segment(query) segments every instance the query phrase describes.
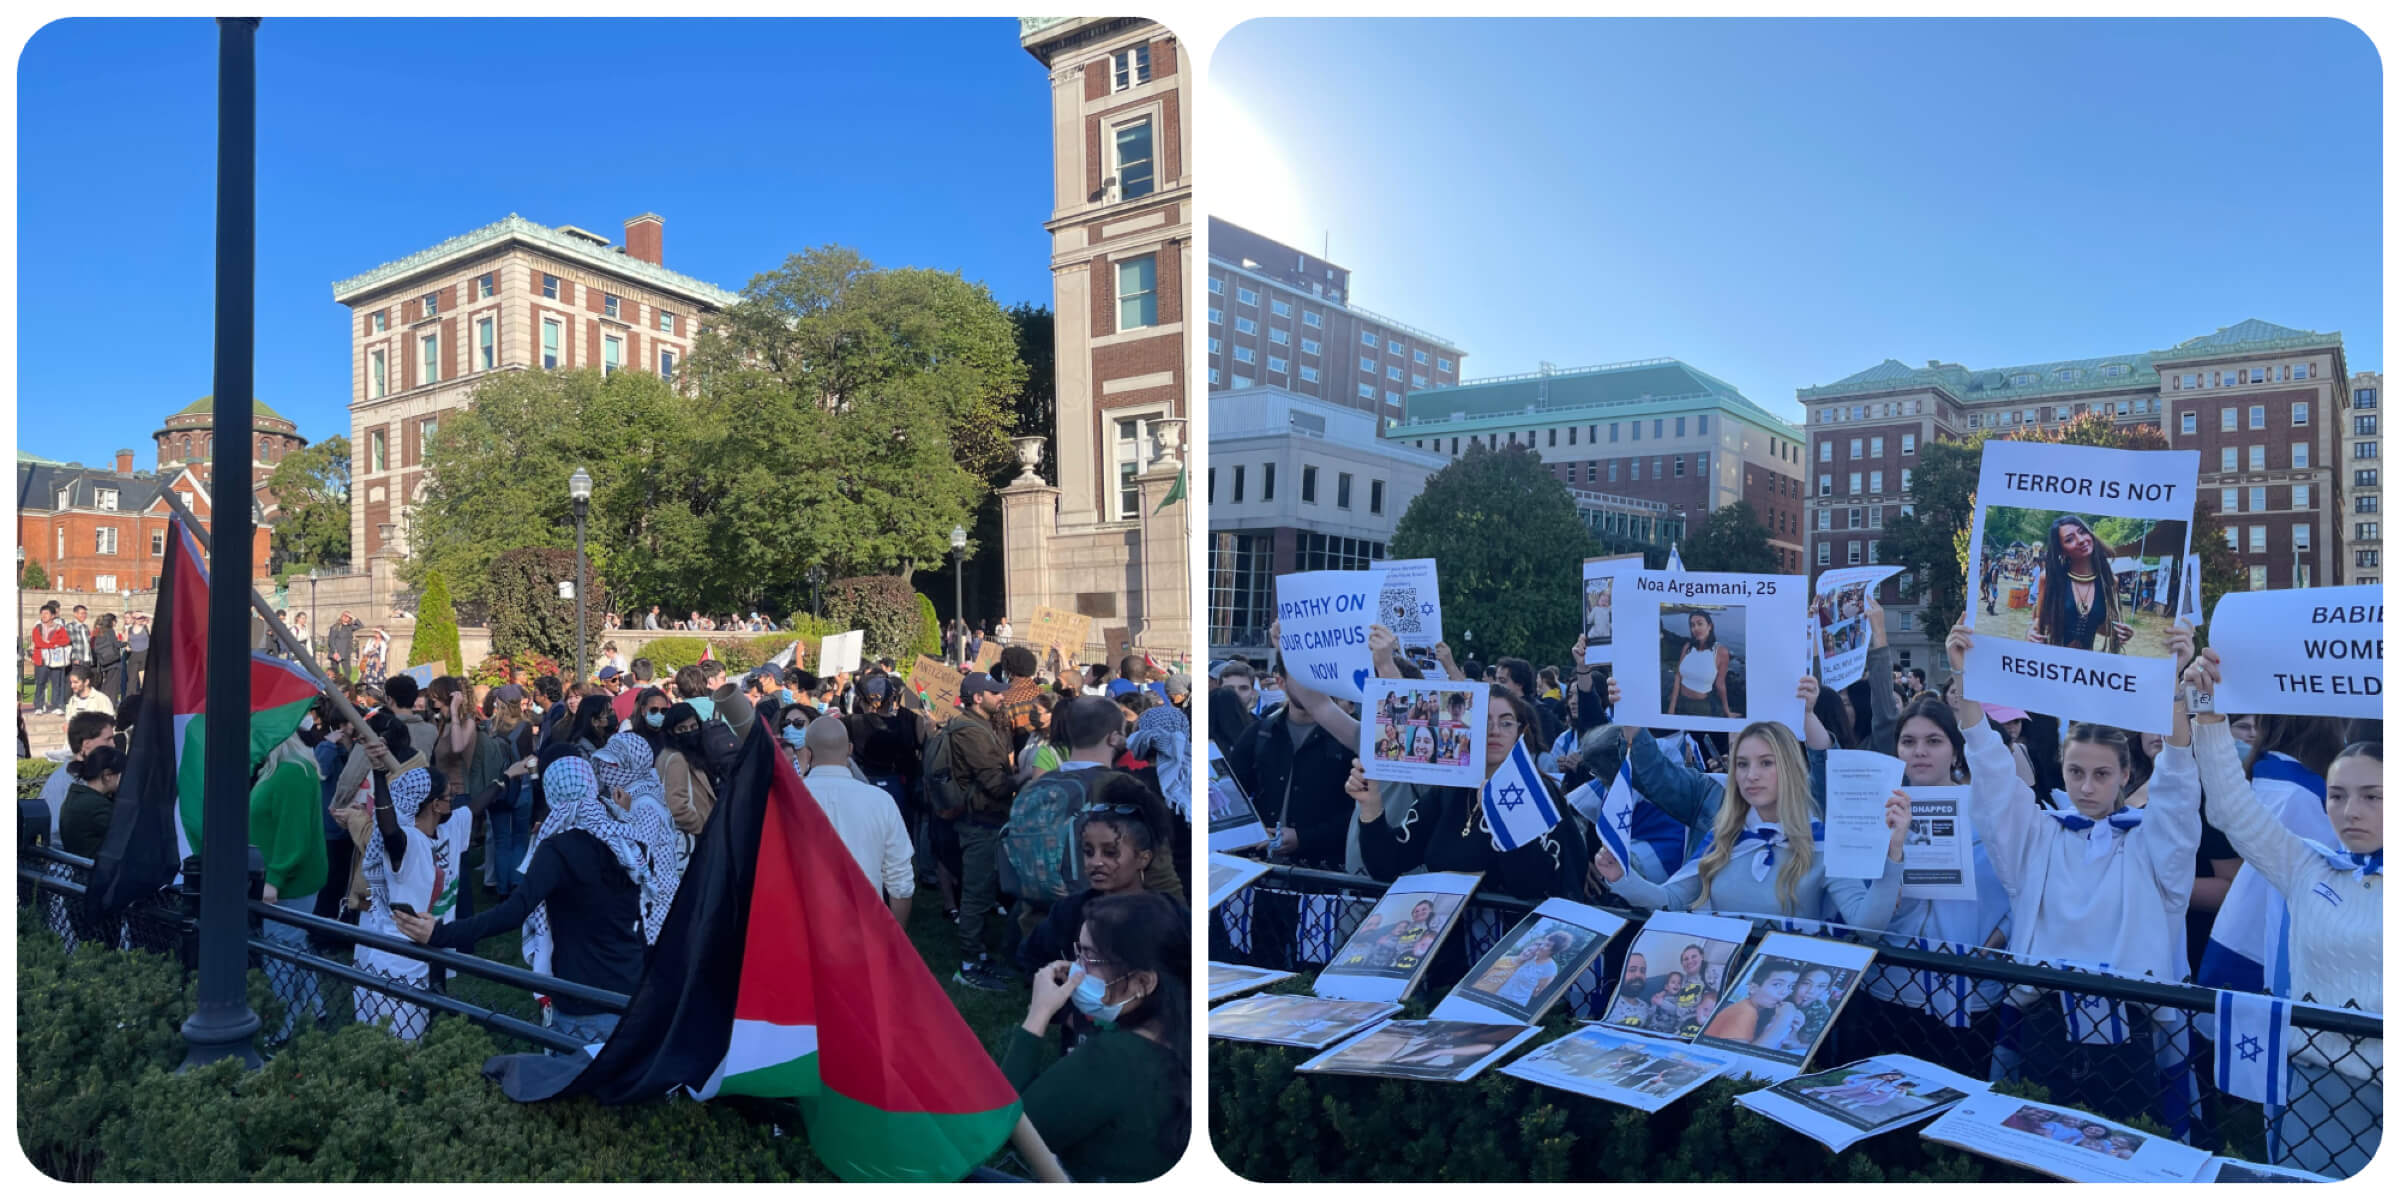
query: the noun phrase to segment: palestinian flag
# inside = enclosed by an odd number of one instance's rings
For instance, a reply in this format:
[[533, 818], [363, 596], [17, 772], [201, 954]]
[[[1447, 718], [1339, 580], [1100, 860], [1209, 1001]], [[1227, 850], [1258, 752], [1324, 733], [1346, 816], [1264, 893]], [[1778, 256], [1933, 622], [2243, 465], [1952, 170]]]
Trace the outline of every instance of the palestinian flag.
[[[173, 521], [163, 565], [144, 689], [139, 698], [125, 776], [117, 797], [108, 837], [96, 859], [87, 904], [97, 916], [113, 916], [128, 903], [168, 885], [200, 841], [207, 712], [209, 570], [196, 538], [179, 518]], [[314, 679], [300, 665], [253, 650], [246, 665], [250, 676], [249, 770], [253, 770], [294, 731], [320, 691]]]
[[498, 1055], [484, 1069], [513, 1100], [532, 1101], [582, 1094], [610, 1104], [652, 1100], [681, 1087], [700, 1097], [739, 1095], [797, 1101], [816, 1157], [844, 1181], [950, 1182], [962, 1179], [1005, 1141], [1019, 1120], [1019, 1099], [896, 923], [762, 723], [748, 738], [688, 867], [645, 974], [615, 1032], [584, 1059], [542, 1055]]

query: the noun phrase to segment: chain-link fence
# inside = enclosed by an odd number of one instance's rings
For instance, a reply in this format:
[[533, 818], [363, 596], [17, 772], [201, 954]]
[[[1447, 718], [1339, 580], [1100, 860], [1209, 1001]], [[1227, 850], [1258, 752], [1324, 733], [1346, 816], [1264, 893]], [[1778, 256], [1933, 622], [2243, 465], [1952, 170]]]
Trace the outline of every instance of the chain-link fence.
[[[2382, 1077], [2381, 1016], [2295, 1004], [2288, 1102], [2275, 1110], [2216, 1090], [2213, 1032], [2216, 993], [2208, 989], [2016, 961], [1999, 949], [1915, 940], [1899, 946], [1876, 934], [1778, 918], [1752, 918], [1756, 933], [1787, 931], [1876, 944], [1877, 959], [1813, 1060], [1826, 1067], [1881, 1053], [1909, 1054], [1976, 1078], [2039, 1085], [2057, 1102], [2118, 1120], [2148, 1119], [2188, 1144], [2225, 1155], [2344, 1177], [2363, 1167], [2380, 1141]], [[1280, 970], [1310, 972], [1328, 962], [1388, 887], [1377, 880], [1281, 866], [1213, 911], [1211, 959]], [[1476, 894], [1428, 971], [1426, 995], [1446, 990], [1535, 905], [1512, 897]], [[1633, 936], [1628, 932], [1570, 986], [1558, 1008], [1576, 1020], [1601, 1020]], [[1615, 910], [1638, 923], [1640, 911]]]

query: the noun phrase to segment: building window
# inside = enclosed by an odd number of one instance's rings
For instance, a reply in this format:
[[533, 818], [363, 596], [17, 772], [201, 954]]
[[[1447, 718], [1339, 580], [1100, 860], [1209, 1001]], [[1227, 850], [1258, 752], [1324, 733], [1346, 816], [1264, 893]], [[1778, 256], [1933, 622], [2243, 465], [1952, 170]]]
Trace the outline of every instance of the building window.
[[1832, 476], [1828, 474], [1818, 474], [1817, 479], [1817, 495], [1823, 497], [1832, 495]]
[[2262, 486], [2255, 486], [2249, 489], [2249, 505], [2250, 511], [2257, 512], [2267, 511], [2267, 489]]
[[544, 369], [555, 369], [562, 364], [561, 347], [563, 336], [563, 325], [559, 320], [546, 318], [543, 322], [542, 343], [542, 365]]
[[544, 298], [555, 300], [560, 299], [560, 279], [554, 275], [544, 274], [542, 278], [541, 294]]
[[2354, 470], [2354, 485], [2362, 487], [2377, 485], [2379, 472], [2376, 468]]
[[1301, 352], [1306, 355], [1315, 356], [1321, 355], [1321, 343], [1314, 339], [1302, 338], [1300, 344]]
[[1862, 476], [1860, 472], [1849, 472], [1847, 478], [1847, 488], [1845, 494], [1850, 495], [1862, 494]]
[[1288, 360], [1282, 357], [1270, 356], [1268, 360], [1268, 370], [1272, 373], [1289, 375]]
[[1157, 325], [1156, 286], [1156, 259], [1154, 255], [1145, 255], [1117, 262], [1117, 288], [1118, 328], [1123, 331]]
[[1271, 328], [1268, 332], [1270, 342], [1279, 345], [1289, 345], [1290, 337], [1288, 331], [1280, 328]]
[[1213, 276], [1208, 279], [1208, 289], [1211, 294], [1222, 295], [1224, 288], [1223, 279]]
[[1845, 540], [1847, 565], [1860, 565], [1862, 560], [1861, 543], [1857, 540]]
[[1115, 432], [1111, 455], [1112, 465], [1117, 482], [1117, 502], [1114, 520], [1137, 519], [1141, 514], [1139, 489], [1136, 479], [1141, 470], [1143, 461], [1142, 446], [1148, 435], [1148, 428], [1152, 415], [1114, 418]]
[[477, 295], [479, 299], [490, 299], [494, 294], [494, 274], [486, 273], [477, 278]]
[[1883, 525], [1883, 509], [1879, 506], [1867, 511], [1867, 526], [1871, 529], [1880, 529]]
[[2240, 511], [2241, 489], [2233, 487], [2220, 488], [2220, 505], [2218, 511], [2222, 514]]
[[1903, 433], [1901, 437], [1901, 452], [1902, 456], [1914, 455], [1916, 451], [1916, 433]]
[[2238, 451], [2232, 447], [2222, 447], [2220, 454], [2220, 471], [2230, 472], [2238, 470]]
[[1262, 463], [1262, 478], [1261, 497], [1262, 501], [1272, 501], [1274, 497], [1275, 476], [1276, 472], [1274, 462]]
[[2378, 567], [2380, 563], [2379, 549], [2359, 549], [2354, 551], [2354, 565], [2361, 567]]
[[2220, 432], [2233, 432], [2238, 429], [2239, 419], [2237, 407], [2228, 405], [2220, 411]]
[[2371, 541], [2379, 539], [2379, 522], [2360, 522], [2355, 524], [2355, 533], [2354, 540], [2363, 541]]
[[1353, 477], [1350, 473], [1338, 473], [1337, 478], [1337, 488], [1336, 507], [1345, 510], [1351, 507], [1352, 484]]
[[2291, 464], [2293, 469], [2307, 469], [2310, 465], [2310, 444], [2304, 441], [2296, 441], [2291, 444]]
[[488, 371], [496, 366], [496, 335], [495, 322], [490, 316], [477, 321], [478, 353], [480, 369]]
[[2378, 443], [2374, 441], [2362, 441], [2355, 444], [2354, 449], [2354, 460], [2370, 460], [2379, 458]]
[[421, 301], [421, 319], [438, 316], [440, 303], [440, 292], [426, 294]]
[[1209, 368], [1209, 380], [1211, 387], [1221, 385], [1223, 380], [1223, 373], [1218, 368]]
[[421, 340], [422, 362], [422, 376], [420, 383], [430, 383], [440, 380], [439, 367], [438, 334], [427, 334]]
[[368, 387], [370, 400], [380, 398], [386, 394], [387, 384], [387, 352], [379, 347], [370, 353]]
[[2249, 410], [2249, 427], [2254, 430], [2264, 429], [2266, 425], [2266, 407], [2262, 405], [2252, 405]]
[[662, 349], [658, 352], [659, 362], [659, 373], [662, 379], [672, 380], [674, 376], [675, 362], [675, 352], [667, 349]]
[[1148, 83], [1151, 78], [1149, 46], [1145, 43], [1111, 54], [1112, 91], [1122, 91]]
[[1210, 355], [1214, 356], [1222, 354], [1222, 344], [1220, 339], [1213, 337], [1207, 338], [1207, 350]]
[[1302, 312], [1302, 323], [1308, 327], [1317, 328], [1322, 328], [1322, 315], [1314, 310]]
[[161, 557], [164, 553], [166, 541], [166, 533], [162, 530], [156, 530], [151, 533], [150, 540], [150, 553], [152, 557]]
[[1258, 293], [1246, 287], [1237, 286], [1236, 291], [1237, 302], [1254, 307], [1258, 304]]
[[1234, 322], [1237, 334], [1255, 334], [1258, 327], [1253, 319], [1237, 316]]
[[620, 297], [613, 294], [604, 294], [604, 316], [613, 319], [620, 319], [621, 304]]
[[676, 331], [676, 315], [662, 310], [658, 312], [658, 330], [672, 334]]
[[2354, 436], [2370, 436], [2378, 434], [2377, 415], [2354, 415], [2353, 426]]
[[1847, 515], [1847, 529], [1861, 529], [1865, 527], [1864, 510], [1859, 508], [1850, 508], [1845, 510]]
[[1248, 347], [1236, 347], [1233, 352], [1234, 360], [1239, 363], [1250, 364], [1255, 363], [1255, 351]]
[[1630, 480], [1638, 483], [1642, 478], [1642, 460], [1634, 457], [1631, 461], [1631, 469]]
[[1319, 380], [1320, 374], [1317, 368], [1303, 365], [1298, 372], [1302, 381], [1313, 383]]
[[1410, 377], [1411, 387], [1420, 389], [1427, 387], [1429, 382], [1426, 376], [1411, 373]]
[[95, 489], [95, 501], [98, 508], [105, 511], [115, 511], [118, 506], [118, 491], [114, 489]]
[[1612, 484], [1619, 482], [1619, 460], [1608, 460], [1607, 469], [1607, 481]]
[[370, 331], [375, 334], [381, 334], [387, 332], [387, 311], [378, 309], [369, 315]]
[[604, 376], [613, 374], [622, 367], [623, 340], [619, 337], [610, 335], [603, 338], [602, 353]]
[[1819, 450], [1818, 459], [1819, 463], [1830, 463], [1833, 459], [1833, 443], [1831, 439], [1819, 440], [1818, 446]]
[[1900, 472], [1900, 492], [1905, 493], [1910, 491], [1912, 486], [1913, 468], [1902, 468]]
[[1208, 322], [1213, 326], [1221, 326], [1223, 322], [1222, 308], [1212, 306], [1208, 310]]
[[419, 420], [418, 424], [419, 440], [419, 457], [421, 461], [426, 457], [434, 440], [438, 427], [438, 417], [427, 417]]
[[1386, 390], [1384, 397], [1387, 403], [1396, 406], [1401, 402], [1401, 396], [1396, 392]]
[[1374, 400], [1377, 388], [1371, 383], [1359, 383], [1358, 388], [1359, 399]]
[[1317, 468], [1313, 465], [1303, 465], [1303, 472], [1300, 499], [1302, 503], [1316, 503], [1316, 486]]
[[1116, 126], [1113, 132], [1114, 169], [1118, 199], [1131, 200], [1150, 195], [1155, 191], [1155, 163], [1153, 153], [1152, 121], [1146, 118]]
[[1369, 514], [1381, 515], [1384, 510], [1385, 481], [1379, 479], [1370, 480], [1369, 489]]
[[2298, 550], [2308, 550], [2312, 548], [2312, 541], [2311, 532], [2313, 527], [2310, 523], [2302, 522], [2294, 525], [2292, 529], [2293, 541], [2293, 547]]
[[388, 469], [388, 447], [386, 430], [377, 429], [369, 432], [368, 460], [370, 472], [382, 472]]
[[2266, 549], [2266, 540], [2267, 530], [2265, 526], [2259, 525], [2248, 526], [2249, 553], [2264, 553]]
[[1816, 547], [1816, 563], [1820, 566], [1827, 566], [1831, 564], [1831, 542], [1826, 540], [1820, 540]]
[[2194, 435], [2197, 431], [2197, 412], [2187, 411], [2181, 414], [2181, 432], [2186, 435]]
[[2362, 388], [2355, 390], [2353, 398], [2354, 407], [2360, 410], [2373, 410], [2377, 408], [2378, 396], [2376, 388]]
[[1392, 381], [1397, 382], [1405, 378], [1405, 371], [1400, 365], [1393, 365], [1387, 368], [1387, 377]]
[[2379, 514], [2379, 496], [2372, 494], [2363, 494], [2354, 497], [2354, 512], [2360, 514]]
[[1451, 372], [1455, 369], [1453, 360], [1447, 357], [1437, 357], [1437, 369], [1443, 372]]
[[2291, 497], [2291, 507], [2297, 511], [2303, 511], [2312, 507], [2312, 495], [2310, 485], [2301, 484], [2292, 486]]
[[1870, 439], [1869, 457], [1882, 458], [1885, 452], [1885, 439], [1879, 435]]
[[1686, 473], [1686, 460], [1684, 456], [1678, 455], [1673, 459], [1674, 465], [1673, 473], [1676, 478], [1684, 477]]
[[2255, 591], [2265, 591], [2268, 586], [2268, 568], [2263, 565], [2254, 565], [2247, 568], [2248, 590]]
[[1686, 436], [1686, 418], [1680, 416], [1676, 418], [1676, 431], [1675, 436], [1679, 438]]
[[1863, 456], [1863, 439], [1854, 437], [1848, 441], [1848, 457], [1855, 459]]

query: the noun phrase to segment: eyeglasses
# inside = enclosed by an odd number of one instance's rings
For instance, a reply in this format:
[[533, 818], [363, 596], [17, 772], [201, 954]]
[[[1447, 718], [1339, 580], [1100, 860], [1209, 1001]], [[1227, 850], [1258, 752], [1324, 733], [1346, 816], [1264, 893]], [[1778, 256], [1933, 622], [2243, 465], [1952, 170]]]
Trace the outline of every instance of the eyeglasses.
[[1139, 805], [1120, 804], [1087, 804], [1086, 813], [1108, 813], [1130, 815], [1140, 815], [1143, 811]]
[[1103, 958], [1079, 944], [1074, 948], [1074, 962], [1089, 968], [1107, 967], [1114, 965], [1113, 960]]

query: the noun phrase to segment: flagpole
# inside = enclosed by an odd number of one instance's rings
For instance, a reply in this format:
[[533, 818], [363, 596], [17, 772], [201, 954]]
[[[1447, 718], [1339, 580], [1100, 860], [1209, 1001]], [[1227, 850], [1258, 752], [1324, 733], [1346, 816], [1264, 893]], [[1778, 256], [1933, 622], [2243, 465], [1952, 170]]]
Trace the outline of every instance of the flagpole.
[[1037, 1182], [1048, 1183], [1071, 1183], [1072, 1181], [1030, 1120], [1021, 1114], [1010, 1140], [1032, 1172]]
[[[234, 586], [210, 589], [205, 703], [218, 718], [205, 726], [197, 1010], [181, 1027], [187, 1046], [186, 1069], [234, 1057], [253, 1069], [262, 1062], [253, 1041], [261, 1022], [246, 1002], [250, 681], [247, 608]], [[254, 393], [256, 87], [255, 42], [259, 18], [219, 18], [218, 103], [212, 489], [220, 545], [210, 555], [211, 578], [247, 582], [252, 570], [252, 397]]]

